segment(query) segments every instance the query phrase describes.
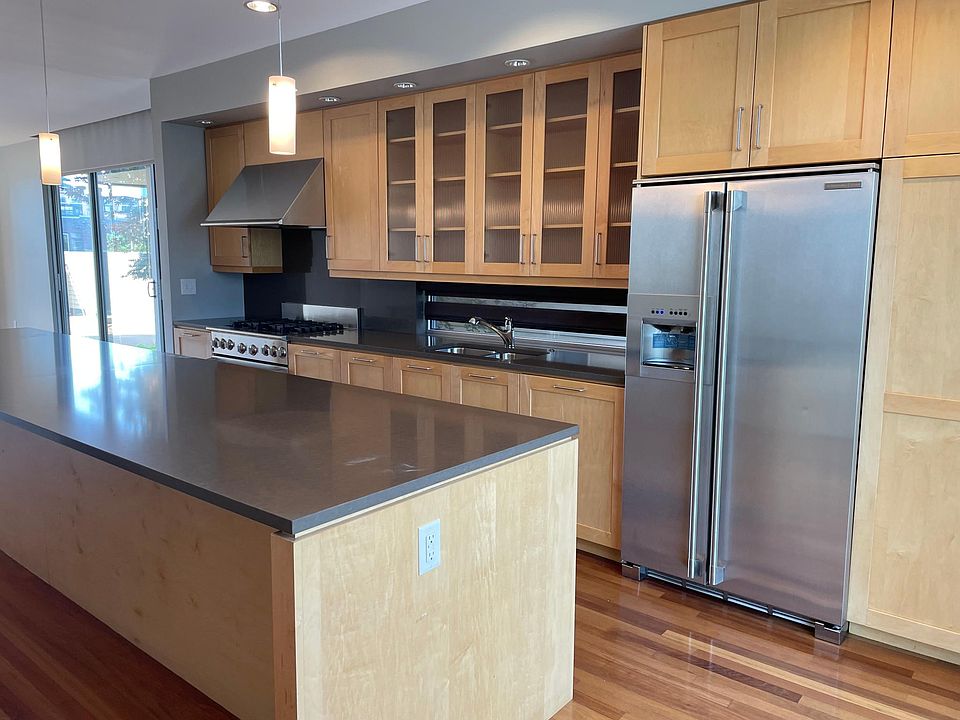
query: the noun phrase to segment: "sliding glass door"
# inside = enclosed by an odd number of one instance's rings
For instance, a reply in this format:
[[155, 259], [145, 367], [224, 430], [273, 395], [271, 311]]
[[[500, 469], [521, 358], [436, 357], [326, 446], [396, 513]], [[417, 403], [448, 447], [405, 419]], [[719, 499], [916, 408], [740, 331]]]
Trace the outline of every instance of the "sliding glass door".
[[157, 293], [157, 236], [152, 166], [138, 166], [65, 176], [55, 199], [57, 279], [63, 330], [69, 333], [148, 348], [160, 348], [160, 311]]

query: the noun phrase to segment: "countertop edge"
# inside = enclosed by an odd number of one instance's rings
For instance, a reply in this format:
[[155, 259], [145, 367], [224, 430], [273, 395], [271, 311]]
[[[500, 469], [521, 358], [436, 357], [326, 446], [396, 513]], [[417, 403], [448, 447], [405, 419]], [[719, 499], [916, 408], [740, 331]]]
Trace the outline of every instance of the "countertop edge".
[[423, 476], [402, 484], [308, 515], [292, 519], [281, 517], [198, 486], [74, 438], [66, 436], [0, 410], [0, 420], [44, 438], [222, 509], [289, 535], [296, 535], [423, 490], [446, 481], [522, 455], [579, 435], [579, 426], [572, 425], [532, 440]]

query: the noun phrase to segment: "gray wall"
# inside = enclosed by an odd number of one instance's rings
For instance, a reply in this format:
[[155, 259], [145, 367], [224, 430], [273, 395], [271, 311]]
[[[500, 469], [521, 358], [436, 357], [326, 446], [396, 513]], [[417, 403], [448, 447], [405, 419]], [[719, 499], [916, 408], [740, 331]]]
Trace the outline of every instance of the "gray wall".
[[33, 140], [0, 148], [0, 327], [25, 326], [53, 330], [53, 316], [43, 194], [40, 178], [37, 142]]
[[[172, 348], [171, 320], [243, 315], [243, 283], [240, 275], [213, 272], [210, 267], [208, 233], [199, 223], [207, 216], [204, 137], [202, 128], [169, 123], [154, 123], [154, 144], [162, 161], [157, 163], [158, 221], [161, 245], [161, 286], [168, 348]], [[183, 277], [197, 280], [197, 295], [180, 295], [180, 281]]]
[[155, 157], [150, 110], [147, 110], [60, 131], [63, 174], [129, 165], [152, 163]]

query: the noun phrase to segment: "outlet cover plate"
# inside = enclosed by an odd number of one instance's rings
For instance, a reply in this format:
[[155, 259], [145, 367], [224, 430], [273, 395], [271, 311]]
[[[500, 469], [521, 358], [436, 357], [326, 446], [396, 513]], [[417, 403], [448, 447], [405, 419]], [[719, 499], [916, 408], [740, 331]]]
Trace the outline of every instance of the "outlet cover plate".
[[440, 521], [437, 519], [418, 528], [418, 557], [419, 575], [422, 575], [440, 566]]

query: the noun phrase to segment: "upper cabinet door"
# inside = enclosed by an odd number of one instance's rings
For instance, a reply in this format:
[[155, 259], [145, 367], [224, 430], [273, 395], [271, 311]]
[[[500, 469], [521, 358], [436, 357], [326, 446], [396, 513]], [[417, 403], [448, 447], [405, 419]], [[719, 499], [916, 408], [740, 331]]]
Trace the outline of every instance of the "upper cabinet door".
[[960, 41], [960, 4], [954, 0], [895, 0], [884, 150], [884, 156], [906, 156], [960, 152]]
[[528, 74], [482, 83], [477, 86], [477, 161], [476, 165], [477, 201], [476, 228], [479, 235], [476, 242], [476, 268], [479, 273], [491, 275], [529, 275], [531, 173], [533, 133], [534, 75]]
[[379, 266], [378, 197], [377, 102], [366, 103], [323, 110], [324, 130], [328, 268], [332, 270], [377, 270]]
[[474, 244], [476, 161], [476, 99], [475, 86], [470, 85], [425, 93], [423, 97], [424, 158], [423, 163], [423, 251], [421, 269], [426, 272], [463, 274], [472, 271], [475, 249]]
[[[208, 210], [212, 210], [245, 166], [244, 125], [237, 124], [205, 130], [206, 169], [208, 202]], [[243, 271], [252, 267], [252, 261], [248, 233], [245, 228], [223, 227], [209, 228], [210, 261], [213, 268], [223, 271]]]
[[751, 157], [750, 166], [782, 165], [876, 158], [881, 156], [891, 21], [891, 0], [763, 0], [760, 7]]
[[639, 155], [641, 87], [641, 54], [632, 54], [604, 60], [601, 64], [601, 77], [596, 210], [593, 277], [627, 278], [629, 269], [630, 221], [633, 180], [638, 178]]
[[379, 101], [379, 155], [380, 217], [379, 228], [381, 269], [408, 272], [418, 272], [423, 256], [422, 190], [423, 144], [422, 138], [423, 118], [423, 95], [417, 95]]
[[297, 153], [292, 156], [276, 155], [269, 153], [269, 131], [268, 122], [265, 118], [243, 123], [245, 165], [252, 165], [282, 162], [323, 157], [323, 110], [297, 113]]
[[648, 26], [645, 46], [642, 175], [687, 173], [747, 167], [749, 161], [750, 111], [753, 95], [758, 9], [755, 4], [704, 13]]
[[593, 273], [600, 79], [600, 63], [594, 63], [539, 72], [535, 74], [535, 100], [533, 153], [532, 218], [529, 260], [531, 274], [556, 277], [590, 277]]

